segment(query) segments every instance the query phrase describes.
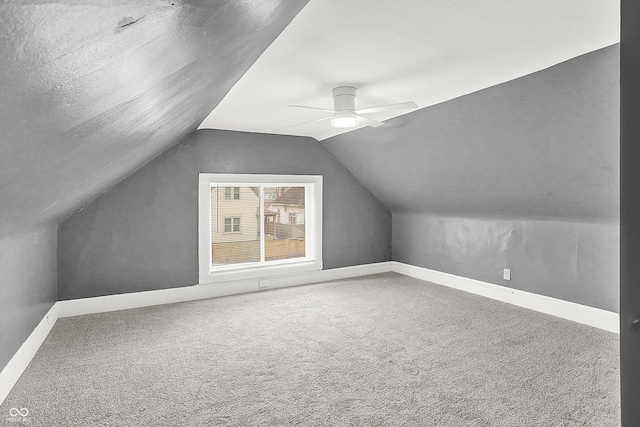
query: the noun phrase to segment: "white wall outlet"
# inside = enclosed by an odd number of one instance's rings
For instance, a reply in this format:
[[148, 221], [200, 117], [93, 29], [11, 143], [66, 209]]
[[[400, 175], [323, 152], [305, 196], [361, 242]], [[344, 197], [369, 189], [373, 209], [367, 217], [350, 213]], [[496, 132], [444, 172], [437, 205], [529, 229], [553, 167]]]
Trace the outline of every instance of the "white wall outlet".
[[503, 279], [509, 281], [511, 280], [511, 270], [506, 268], [503, 271]]
[[265, 279], [260, 279], [259, 282], [259, 288], [268, 288], [269, 286], [269, 280]]

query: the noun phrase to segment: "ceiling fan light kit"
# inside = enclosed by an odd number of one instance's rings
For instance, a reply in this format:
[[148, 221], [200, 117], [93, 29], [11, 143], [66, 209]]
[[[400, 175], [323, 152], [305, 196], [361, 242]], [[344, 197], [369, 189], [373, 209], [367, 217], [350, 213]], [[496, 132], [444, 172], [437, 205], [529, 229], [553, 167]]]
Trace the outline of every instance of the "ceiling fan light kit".
[[355, 109], [356, 88], [349, 86], [338, 86], [332, 90], [332, 94], [334, 102], [334, 109], [332, 110], [308, 106], [298, 105], [289, 105], [289, 107], [312, 109], [332, 114], [309, 122], [302, 123], [294, 126], [299, 126], [322, 121], [329, 120], [332, 128], [352, 128], [362, 124], [374, 127], [382, 125], [384, 123], [362, 115], [366, 114], [384, 112], [393, 110], [410, 109], [419, 108], [414, 102], [407, 102], [396, 104], [385, 105], [358, 110]]
[[359, 123], [358, 118], [353, 116], [342, 116], [336, 115], [336, 117], [331, 120], [331, 127], [336, 128], [347, 128], [356, 127]]

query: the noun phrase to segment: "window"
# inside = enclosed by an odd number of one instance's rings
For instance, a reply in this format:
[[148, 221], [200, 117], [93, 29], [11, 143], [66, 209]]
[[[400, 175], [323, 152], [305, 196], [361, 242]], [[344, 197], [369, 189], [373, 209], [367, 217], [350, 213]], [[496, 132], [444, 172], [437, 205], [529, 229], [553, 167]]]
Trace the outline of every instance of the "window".
[[235, 200], [239, 200], [240, 198], [240, 187], [225, 187], [225, 200], [231, 200], [231, 199]]
[[240, 232], [240, 217], [236, 217], [228, 218], [228, 217], [224, 219], [224, 232], [227, 233], [236, 232]]
[[322, 221], [322, 176], [200, 174], [199, 193], [199, 261], [200, 283], [210, 283], [231, 280], [268, 277], [272, 275], [288, 274], [322, 269], [321, 253]]

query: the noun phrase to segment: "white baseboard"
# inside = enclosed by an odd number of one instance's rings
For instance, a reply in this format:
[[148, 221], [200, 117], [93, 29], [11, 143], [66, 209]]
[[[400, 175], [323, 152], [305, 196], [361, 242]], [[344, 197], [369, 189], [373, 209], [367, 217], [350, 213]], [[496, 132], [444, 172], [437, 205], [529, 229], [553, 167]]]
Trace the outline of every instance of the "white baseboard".
[[392, 271], [426, 281], [475, 294], [569, 320], [619, 334], [619, 317], [617, 313], [554, 298], [467, 278], [394, 261], [392, 265]]
[[[497, 300], [613, 332], [619, 333], [619, 314], [566, 301], [427, 269], [398, 262], [392, 261], [378, 263], [324, 270], [316, 272], [269, 278], [269, 289], [302, 285], [393, 271], [401, 274]], [[185, 287], [123, 294], [63, 301], [56, 302], [5, 367], [0, 374], [0, 405], [3, 402], [30, 362], [59, 318], [182, 302], [266, 290], [259, 287], [259, 279], [235, 282], [192, 286]]]
[[39, 349], [53, 327], [58, 318], [57, 303], [54, 304], [14, 355], [0, 373], [0, 404], [2, 404]]
[[[271, 289], [309, 284], [393, 271], [405, 275], [489, 298], [612, 332], [619, 333], [619, 318], [617, 313], [558, 299], [420, 267], [394, 261], [323, 270], [315, 272], [269, 278], [269, 285], [267, 289]], [[56, 302], [57, 317], [67, 317], [151, 306], [211, 298], [258, 291], [266, 288], [259, 288], [259, 279], [166, 289], [63, 301]]]
[[57, 302], [59, 317], [67, 317], [151, 306], [204, 299], [258, 291], [286, 287], [316, 283], [391, 271], [391, 262], [377, 263], [323, 270], [309, 273], [301, 273], [293, 275], [270, 277], [268, 288], [259, 288], [259, 279], [255, 279], [184, 287], [105, 296], [62, 301]]

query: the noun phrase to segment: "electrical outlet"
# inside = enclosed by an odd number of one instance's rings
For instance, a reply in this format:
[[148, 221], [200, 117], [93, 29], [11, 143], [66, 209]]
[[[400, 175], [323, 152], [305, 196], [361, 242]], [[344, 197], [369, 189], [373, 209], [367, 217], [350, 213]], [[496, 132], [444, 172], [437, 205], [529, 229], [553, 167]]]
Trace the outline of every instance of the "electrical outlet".
[[260, 279], [259, 282], [259, 288], [268, 288], [269, 286], [269, 280], [265, 279]]
[[511, 280], [511, 270], [506, 268], [503, 271], [503, 279], [509, 281]]

